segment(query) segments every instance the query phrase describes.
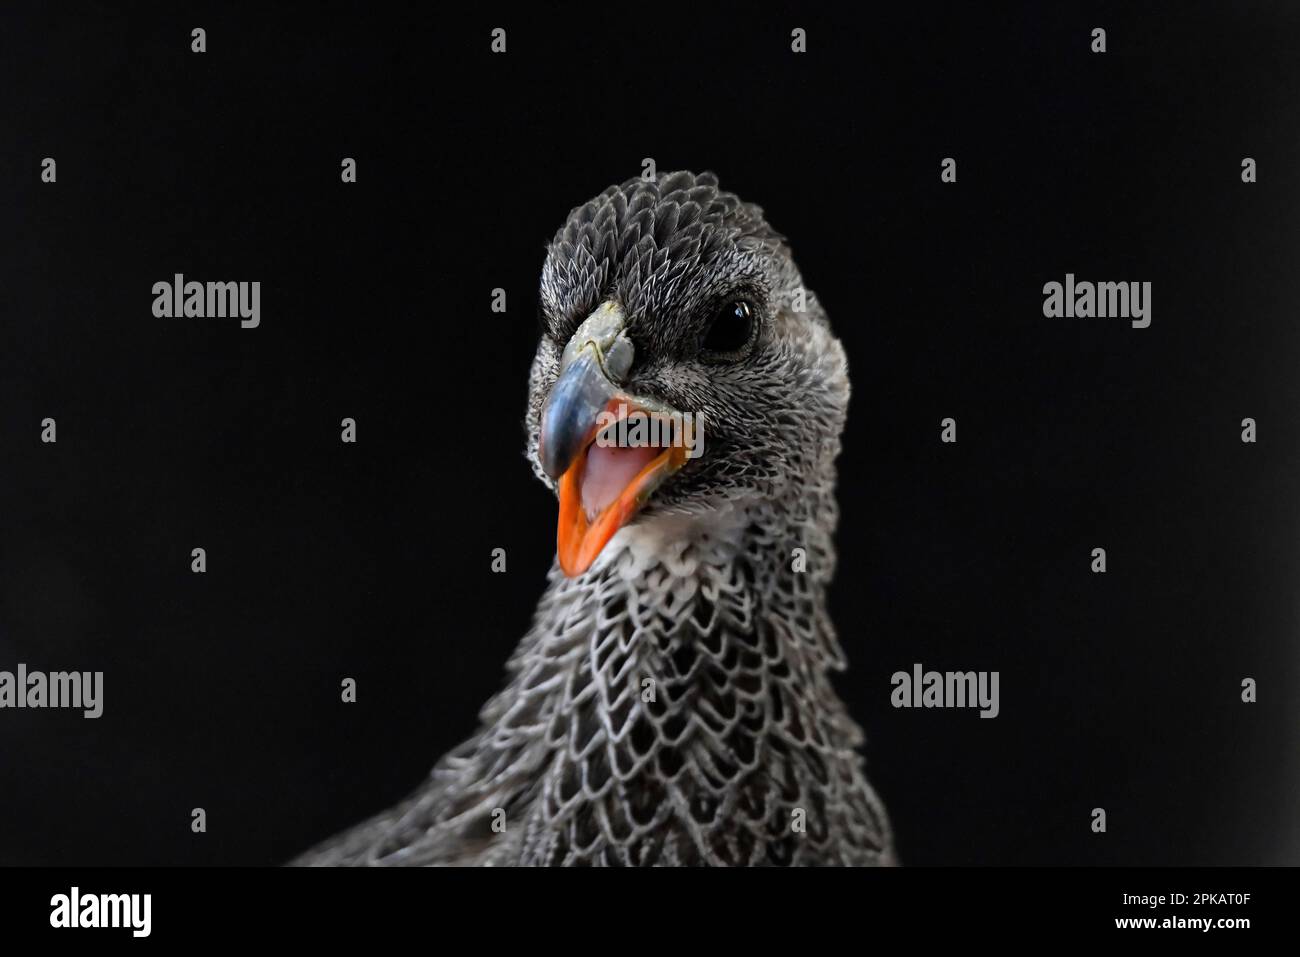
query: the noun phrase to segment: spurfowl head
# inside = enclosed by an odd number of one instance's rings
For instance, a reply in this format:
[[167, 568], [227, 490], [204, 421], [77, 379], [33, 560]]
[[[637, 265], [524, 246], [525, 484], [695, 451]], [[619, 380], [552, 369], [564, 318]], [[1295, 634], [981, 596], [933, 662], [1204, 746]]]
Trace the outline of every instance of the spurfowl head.
[[527, 417], [528, 453], [537, 474], [559, 494], [558, 558], [567, 576], [585, 573], [622, 529], [675, 517], [703, 521], [722, 508], [795, 500], [823, 475], [837, 451], [849, 393], [845, 355], [813, 293], [804, 289], [785, 240], [766, 223], [760, 208], [722, 190], [711, 173], [675, 172], [611, 187], [570, 213], [548, 248], [540, 289], [541, 338], [532, 367]]

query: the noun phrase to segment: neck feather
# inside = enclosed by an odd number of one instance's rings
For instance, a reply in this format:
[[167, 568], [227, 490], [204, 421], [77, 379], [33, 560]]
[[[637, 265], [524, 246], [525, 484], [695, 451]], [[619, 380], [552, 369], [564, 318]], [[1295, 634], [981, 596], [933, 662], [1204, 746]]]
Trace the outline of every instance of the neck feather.
[[505, 858], [522, 863], [594, 862], [644, 864], [877, 863], [887, 842], [887, 825], [856, 750], [863, 738], [830, 684], [830, 673], [845, 665], [824, 601], [835, 562], [831, 536], [837, 512], [830, 493], [804, 495], [794, 502], [722, 509], [706, 522], [663, 515], [620, 532], [590, 571], [571, 581], [554, 569], [532, 627], [510, 662], [511, 682], [483, 711], [484, 728], [468, 748], [473, 780], [493, 782], [490, 798], [518, 821], [513, 840], [500, 843]]

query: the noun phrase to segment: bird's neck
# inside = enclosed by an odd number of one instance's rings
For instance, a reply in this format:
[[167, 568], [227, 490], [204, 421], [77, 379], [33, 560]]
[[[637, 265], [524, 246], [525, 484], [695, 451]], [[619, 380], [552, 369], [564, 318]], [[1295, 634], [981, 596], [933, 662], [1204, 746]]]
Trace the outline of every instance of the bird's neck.
[[862, 776], [858, 731], [831, 686], [828, 673], [844, 664], [826, 609], [825, 593], [835, 565], [831, 536], [836, 515], [833, 497], [806, 491], [797, 501], [730, 508], [700, 520], [656, 515], [619, 533], [590, 571], [573, 580], [554, 570], [530, 631], [511, 661], [511, 684], [486, 707], [477, 763], [501, 770], [509, 761], [521, 791], [500, 793], [513, 814], [526, 816], [516, 859], [522, 862], [555, 863], [616, 855], [625, 863], [874, 862], [880, 838], [873, 797]]

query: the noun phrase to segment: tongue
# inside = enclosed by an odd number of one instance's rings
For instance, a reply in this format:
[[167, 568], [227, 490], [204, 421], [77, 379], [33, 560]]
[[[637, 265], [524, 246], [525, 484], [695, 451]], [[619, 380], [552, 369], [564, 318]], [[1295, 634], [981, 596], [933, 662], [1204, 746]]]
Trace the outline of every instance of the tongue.
[[580, 488], [582, 505], [588, 521], [592, 522], [614, 501], [642, 470], [664, 450], [651, 446], [603, 446], [594, 443], [586, 455], [586, 464], [581, 479]]

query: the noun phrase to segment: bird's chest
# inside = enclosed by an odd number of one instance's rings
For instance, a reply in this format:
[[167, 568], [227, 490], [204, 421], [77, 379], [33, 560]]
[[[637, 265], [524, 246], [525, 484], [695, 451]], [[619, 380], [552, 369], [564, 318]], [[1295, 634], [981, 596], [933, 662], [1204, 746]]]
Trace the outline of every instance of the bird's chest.
[[831, 863], [823, 858], [851, 837], [845, 825], [853, 789], [858, 786], [856, 759], [839, 723], [847, 720], [833, 696], [824, 697], [824, 677], [809, 650], [788, 642], [788, 629], [741, 589], [700, 586], [678, 586], [672, 597], [649, 608], [609, 598], [587, 612], [600, 625], [568, 651], [550, 648], [549, 660], [567, 662], [571, 671], [554, 682], [557, 692], [540, 726], [544, 770], [530, 788], [516, 861], [527, 864], [748, 864]]

